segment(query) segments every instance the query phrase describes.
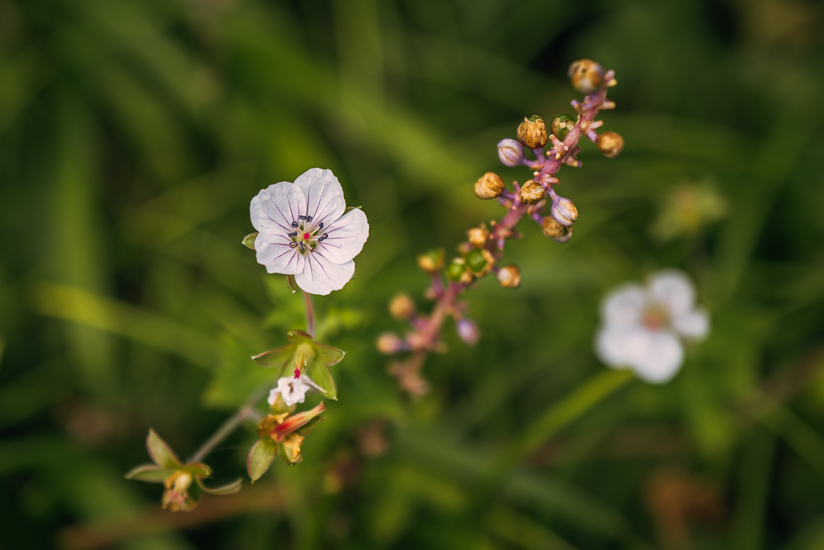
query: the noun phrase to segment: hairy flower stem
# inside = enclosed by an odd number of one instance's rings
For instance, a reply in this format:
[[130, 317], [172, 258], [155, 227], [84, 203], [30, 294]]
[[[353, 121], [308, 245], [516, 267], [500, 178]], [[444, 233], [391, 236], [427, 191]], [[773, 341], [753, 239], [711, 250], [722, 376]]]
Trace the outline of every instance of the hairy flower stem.
[[307, 321], [307, 332], [310, 336], [314, 338], [315, 330], [315, 326], [313, 310], [310, 293], [303, 292], [305, 300], [306, 311]]
[[219, 427], [209, 439], [205, 441], [191, 457], [188, 462], [200, 462], [219, 444], [227, 437], [237, 429], [244, 420], [250, 419], [256, 422], [260, 420], [260, 414], [253, 409], [254, 405], [263, 397], [268, 390], [268, 386], [254, 392], [243, 406], [242, 406]]

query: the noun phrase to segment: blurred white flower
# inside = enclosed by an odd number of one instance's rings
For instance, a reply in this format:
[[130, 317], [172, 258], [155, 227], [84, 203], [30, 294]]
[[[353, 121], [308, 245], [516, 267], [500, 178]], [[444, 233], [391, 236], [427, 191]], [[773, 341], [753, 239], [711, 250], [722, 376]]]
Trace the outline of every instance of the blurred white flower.
[[270, 391], [267, 401], [271, 407], [274, 403], [279, 393], [287, 406], [291, 406], [297, 403], [303, 403], [307, 392], [312, 389], [323, 390], [306, 375], [300, 375], [300, 378], [288, 377], [283, 377], [278, 380], [277, 387]]
[[636, 284], [627, 284], [615, 289], [606, 295], [602, 304], [602, 324], [596, 336], [596, 352], [602, 361], [611, 367], [632, 369], [645, 381], [653, 383], [665, 383], [675, 375], [683, 360], [684, 351], [681, 340], [702, 340], [709, 332], [709, 317], [705, 310], [695, 308], [695, 292], [692, 282], [683, 272], [669, 269], [656, 272], [650, 277], [646, 287]]
[[369, 233], [369, 227], [366, 216], [359, 208], [344, 214], [346, 206], [341, 185], [331, 171], [313, 168], [298, 177], [294, 183], [280, 182], [260, 191], [251, 201], [250, 212], [252, 224], [259, 232], [255, 240], [256, 259], [271, 273], [294, 275], [297, 285], [307, 293], [325, 295], [344, 286], [354, 275], [354, 257], [361, 251]]

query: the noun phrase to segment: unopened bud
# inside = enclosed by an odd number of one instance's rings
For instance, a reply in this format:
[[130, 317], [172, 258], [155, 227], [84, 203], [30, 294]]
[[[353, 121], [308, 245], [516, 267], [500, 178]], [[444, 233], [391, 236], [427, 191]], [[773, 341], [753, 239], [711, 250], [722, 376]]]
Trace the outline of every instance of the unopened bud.
[[563, 225], [567, 226], [571, 226], [578, 216], [578, 212], [571, 200], [563, 197], [557, 197], [553, 200], [550, 213], [553, 218]]
[[508, 265], [498, 269], [497, 278], [502, 287], [507, 288], [517, 288], [520, 284], [520, 269], [515, 265]]
[[386, 332], [379, 335], [376, 343], [378, 351], [383, 354], [388, 355], [394, 354], [406, 348], [405, 344], [398, 336], [393, 333]]
[[542, 186], [533, 180], [527, 180], [524, 184], [520, 192], [521, 201], [526, 204], [536, 204], [546, 197], [546, 191], [543, 186]]
[[543, 147], [546, 143], [548, 138], [544, 121], [538, 115], [534, 115], [526, 119], [518, 126], [517, 133], [518, 141], [525, 146], [533, 149]]
[[473, 247], [478, 248], [482, 248], [485, 244], [489, 235], [488, 230], [483, 226], [473, 228], [468, 231], [468, 238], [469, 242]]
[[562, 225], [551, 216], [547, 216], [543, 218], [541, 225], [543, 234], [548, 237], [554, 238], [559, 236], [563, 234], [565, 229], [563, 225]]
[[446, 274], [449, 279], [454, 282], [460, 282], [462, 278], [466, 271], [466, 267], [465, 262], [462, 258], [455, 258], [449, 265], [446, 270]]
[[391, 315], [395, 318], [399, 320], [409, 319], [414, 316], [416, 308], [415, 309], [415, 304], [411, 297], [406, 294], [398, 294], [389, 302], [389, 310]]
[[475, 345], [480, 339], [481, 334], [477, 324], [470, 320], [465, 318], [461, 318], [456, 323], [458, 335], [464, 342], [470, 345]]
[[576, 120], [573, 116], [562, 114], [555, 117], [552, 121], [550, 126], [550, 130], [558, 139], [563, 141], [571, 130], [575, 127]]
[[582, 59], [572, 63], [569, 68], [568, 75], [572, 82], [573, 87], [580, 92], [585, 94], [589, 94], [597, 90], [600, 86], [602, 82], [604, 72], [602, 67], [597, 63], [589, 59]]
[[442, 249], [430, 251], [418, 257], [418, 264], [420, 268], [428, 273], [433, 274], [442, 269], [443, 263], [444, 251]]
[[608, 131], [599, 135], [596, 141], [596, 144], [602, 153], [609, 158], [616, 158], [621, 152], [624, 145], [624, 139], [619, 133]]
[[525, 158], [523, 146], [518, 141], [511, 139], [504, 139], [498, 143], [498, 152], [500, 161], [506, 166], [513, 167], [523, 164]]
[[502, 178], [498, 175], [492, 172], [488, 172], [475, 183], [475, 193], [478, 198], [486, 200], [496, 198], [501, 195], [505, 187]]
[[473, 273], [477, 275], [483, 274], [491, 270], [494, 263], [494, 258], [488, 250], [482, 249], [475, 249], [466, 256], [465, 260], [467, 268]]

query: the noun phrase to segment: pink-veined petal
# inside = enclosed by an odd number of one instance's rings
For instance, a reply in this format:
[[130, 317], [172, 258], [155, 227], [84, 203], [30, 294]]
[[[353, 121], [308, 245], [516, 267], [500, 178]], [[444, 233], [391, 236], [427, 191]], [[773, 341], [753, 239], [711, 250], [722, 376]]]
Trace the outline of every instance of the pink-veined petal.
[[299, 188], [306, 198], [307, 209], [305, 214], [312, 217], [312, 224], [316, 225], [322, 222], [326, 227], [341, 216], [345, 209], [345, 201], [342, 188], [338, 180], [330, 170], [314, 168], [307, 171], [295, 180], [295, 185]]
[[250, 207], [250, 215], [253, 226], [261, 233], [265, 232], [285, 235], [295, 230], [291, 226], [292, 221], [298, 221], [298, 216], [306, 212], [306, 200], [300, 189], [290, 182], [281, 182], [272, 185], [262, 190], [252, 199]]
[[354, 209], [335, 221], [323, 231], [329, 236], [319, 243], [325, 257], [335, 263], [342, 264], [352, 259], [360, 253], [369, 234], [369, 226], [365, 213], [359, 209]]
[[692, 283], [686, 274], [678, 270], [669, 269], [654, 273], [649, 280], [649, 291], [652, 297], [667, 308], [672, 315], [677, 315], [689, 312], [694, 305], [695, 293]]
[[682, 315], [677, 315], [672, 318], [672, 325], [679, 334], [685, 338], [692, 340], [700, 340], [706, 337], [709, 330], [709, 315], [705, 310], [701, 309], [696, 310]]
[[604, 323], [608, 326], [635, 326], [640, 324], [642, 313], [647, 304], [646, 294], [641, 286], [636, 284], [627, 284], [614, 289], [605, 296], [602, 303], [602, 316]]
[[342, 264], [337, 264], [324, 257], [319, 248], [305, 256], [306, 265], [302, 271], [296, 274], [296, 282], [301, 289], [311, 294], [322, 295], [327, 295], [332, 291], [341, 289], [354, 275], [354, 262], [350, 260]]
[[683, 360], [683, 347], [673, 334], [665, 331], [651, 331], [638, 327], [604, 327], [596, 335], [596, 353], [605, 364], [614, 368], [631, 368], [644, 380], [651, 383], [665, 383], [675, 375]]

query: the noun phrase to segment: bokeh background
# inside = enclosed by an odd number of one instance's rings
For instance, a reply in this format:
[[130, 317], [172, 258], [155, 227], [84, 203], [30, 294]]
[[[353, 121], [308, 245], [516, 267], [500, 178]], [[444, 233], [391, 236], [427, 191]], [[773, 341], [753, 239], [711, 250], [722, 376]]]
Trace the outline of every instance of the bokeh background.
[[[821, 4], [811, 0], [439, 1], [85, 0], [0, 0], [0, 549], [385, 548], [614, 548], [824, 548], [824, 215], [824, 59]], [[249, 355], [284, 345], [284, 331], [305, 326], [300, 295], [291, 297], [280, 276], [269, 276], [239, 240], [251, 230], [247, 204], [259, 189], [317, 166], [333, 169], [352, 205], [361, 205], [371, 221], [371, 237], [357, 261], [357, 277], [341, 291], [316, 302], [321, 340], [349, 352], [335, 370], [340, 397], [304, 446], [305, 462], [292, 468], [278, 462], [261, 481], [234, 496], [209, 498], [192, 514], [160, 512], [160, 486], [124, 480], [127, 469], [147, 461], [143, 438], [152, 426], [183, 456], [193, 452], [261, 379]], [[471, 184], [487, 170], [523, 182], [529, 172], [499, 166], [495, 147], [526, 115], [566, 113], [575, 94], [564, 74], [569, 63], [586, 56], [616, 70], [619, 85], [610, 92], [618, 107], [601, 118], [627, 140], [623, 155], [607, 161], [589, 141], [583, 145], [581, 169], [563, 168], [560, 189], [581, 211], [573, 240], [560, 246], [529, 223], [506, 256], [522, 268], [523, 288], [511, 292], [486, 279], [466, 297], [485, 338], [468, 348], [446, 327], [447, 354], [432, 357], [424, 368], [433, 390], [419, 402], [400, 394], [374, 344], [377, 333], [404, 328], [387, 314], [386, 301], [404, 289], [420, 302], [428, 280], [416, 267], [416, 254], [439, 245], [451, 252], [470, 226], [501, 216], [500, 206], [475, 200]], [[691, 275], [714, 324], [707, 340], [691, 349], [680, 374], [664, 387], [633, 381], [542, 437], [536, 419], [545, 418], [605, 369], [592, 352], [600, 298], [610, 288], [663, 267], [679, 267]], [[254, 427], [246, 425], [209, 457], [218, 483], [242, 475]], [[540, 446], [529, 457], [500, 470], [500, 457], [537, 429]], [[483, 483], [492, 475], [504, 480], [493, 490]]]

